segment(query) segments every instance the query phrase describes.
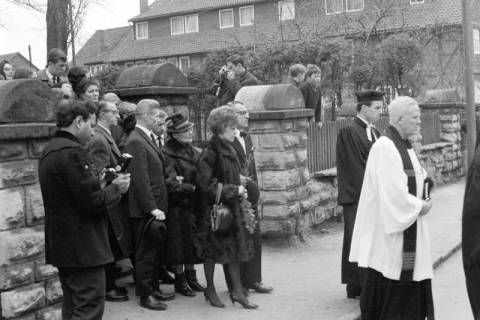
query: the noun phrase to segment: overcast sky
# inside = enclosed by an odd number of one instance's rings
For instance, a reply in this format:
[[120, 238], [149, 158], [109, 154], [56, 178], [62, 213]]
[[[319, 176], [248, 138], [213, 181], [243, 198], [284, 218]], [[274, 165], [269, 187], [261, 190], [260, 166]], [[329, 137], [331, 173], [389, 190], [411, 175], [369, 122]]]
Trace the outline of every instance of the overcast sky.
[[[32, 59], [34, 64], [41, 69], [45, 66], [46, 58], [46, 29], [45, 14], [22, 8], [14, 5], [4, 0], [0, 0], [0, 54], [15, 52], [20, 51], [28, 60], [28, 44], [32, 49]], [[99, 29], [105, 29], [129, 25], [128, 20], [139, 13], [139, 0], [94, 0], [100, 4], [92, 4], [88, 9], [85, 22], [76, 41], [76, 46], [77, 52], [95, 31]], [[45, 4], [47, 0], [38, 0], [38, 4]], [[72, 52], [68, 52], [69, 60]]]

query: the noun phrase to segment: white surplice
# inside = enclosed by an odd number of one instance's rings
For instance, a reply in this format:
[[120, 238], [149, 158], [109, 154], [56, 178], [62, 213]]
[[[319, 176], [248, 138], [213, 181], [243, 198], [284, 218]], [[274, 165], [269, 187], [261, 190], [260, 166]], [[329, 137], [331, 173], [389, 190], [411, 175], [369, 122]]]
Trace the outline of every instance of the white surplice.
[[394, 280], [399, 280], [402, 266], [403, 232], [417, 220], [417, 229], [416, 252], [413, 280], [418, 281], [433, 278], [433, 272], [429, 234], [425, 216], [419, 216], [422, 207], [423, 183], [427, 173], [421, 166], [413, 150], [408, 150], [411, 161], [415, 172], [417, 193], [416, 197], [408, 193], [407, 176], [404, 171], [401, 156], [391, 139], [381, 136], [372, 147], [368, 157], [364, 179], [357, 212], [349, 258], [350, 262], [357, 262], [360, 267], [371, 268], [383, 274], [384, 277]]

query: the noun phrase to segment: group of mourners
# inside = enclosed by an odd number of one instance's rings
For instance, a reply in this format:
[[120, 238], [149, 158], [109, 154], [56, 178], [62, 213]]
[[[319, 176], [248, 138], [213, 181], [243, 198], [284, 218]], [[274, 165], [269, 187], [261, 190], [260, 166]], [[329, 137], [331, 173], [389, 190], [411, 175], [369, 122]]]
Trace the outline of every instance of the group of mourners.
[[[165, 114], [156, 100], [144, 99], [135, 104], [121, 101], [114, 93], [107, 93], [99, 100], [99, 87], [80, 67], [67, 68], [66, 54], [55, 48], [49, 54], [47, 68], [38, 74], [37, 79], [44, 81], [58, 93], [57, 123], [58, 131], [44, 150], [39, 165], [39, 177], [45, 210], [46, 262], [58, 267], [64, 297], [62, 312], [63, 319], [102, 319], [105, 301], [128, 301], [127, 289], [116, 285], [117, 261], [128, 257], [132, 264], [136, 295], [140, 297], [140, 306], [154, 310], [166, 310], [165, 301], [175, 299], [175, 294], [162, 291], [159, 284], [174, 284], [175, 292], [191, 298], [199, 291], [213, 307], [226, 307], [217, 294], [214, 282], [215, 264], [222, 264], [232, 303], [237, 302], [247, 309], [257, 309], [257, 305], [249, 301], [249, 292], [270, 293], [273, 289], [262, 284], [261, 265], [261, 240], [257, 209], [259, 197], [252, 142], [248, 132], [249, 107], [233, 99], [241, 87], [258, 84], [256, 78], [247, 71], [242, 57], [234, 54], [220, 70], [215, 89], [220, 106], [210, 112], [207, 123], [212, 136], [202, 150], [192, 144], [194, 125], [185, 113]], [[409, 140], [420, 132], [420, 112], [418, 103], [411, 97], [398, 97], [388, 105], [389, 125], [382, 134], [372, 125], [379, 119], [384, 103], [383, 93], [373, 90], [357, 92], [357, 115], [350, 124], [340, 130], [337, 139], [338, 203], [343, 206], [345, 223], [342, 259], [342, 278], [348, 298], [360, 298], [361, 320], [434, 319], [431, 281], [433, 274], [429, 235], [425, 218], [431, 208], [430, 192], [434, 184], [421, 166]], [[477, 237], [478, 160], [477, 156], [468, 176], [464, 215], [464, 260], [471, 303], [475, 316], [479, 317], [480, 278]], [[288, 82], [301, 90], [307, 107], [315, 110], [315, 121], [320, 127], [324, 121], [320, 90], [321, 72], [318, 66], [294, 64], [290, 68]], [[195, 265], [203, 263], [206, 288], [197, 279]], [[0, 74], [9, 80], [12, 68], [3, 63]]]
[[[248, 299], [251, 292], [270, 293], [274, 289], [262, 284], [260, 228], [257, 213], [259, 194], [251, 139], [247, 132], [249, 113], [243, 102], [231, 101], [210, 111], [207, 122], [212, 138], [200, 149], [192, 144], [194, 125], [182, 111], [167, 116], [157, 100], [143, 99], [137, 103], [123, 102], [112, 92], [101, 95], [99, 86], [80, 66], [68, 68], [66, 55], [57, 48], [48, 53], [48, 66], [37, 75], [37, 79], [46, 83], [58, 96], [56, 118], [58, 130], [44, 150], [39, 162], [39, 178], [45, 212], [45, 244], [46, 262], [58, 268], [63, 294], [62, 319], [102, 319], [105, 301], [119, 302], [129, 300], [127, 288], [117, 285], [116, 280], [124, 261], [131, 261], [136, 294], [142, 307], [154, 310], [167, 310], [166, 301], [175, 299], [175, 293], [192, 298], [200, 291], [212, 307], [225, 308], [216, 291], [214, 280], [215, 264], [222, 264], [231, 302], [236, 302], [247, 309], [259, 308]], [[202, 263], [207, 286], [199, 282], [195, 267]], [[160, 285], [174, 284], [174, 293], [161, 290]]]

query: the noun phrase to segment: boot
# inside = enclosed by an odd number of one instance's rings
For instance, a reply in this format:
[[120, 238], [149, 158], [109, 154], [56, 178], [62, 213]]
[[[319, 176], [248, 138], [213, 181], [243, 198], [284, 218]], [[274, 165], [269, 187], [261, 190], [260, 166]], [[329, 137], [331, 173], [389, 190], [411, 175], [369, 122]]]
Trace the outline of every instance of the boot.
[[205, 289], [198, 281], [196, 274], [196, 270], [194, 269], [192, 270], [185, 270], [185, 272], [186, 280], [191, 289], [198, 292], [202, 292], [206, 290]]
[[190, 288], [186, 280], [185, 273], [180, 273], [182, 274], [175, 274], [175, 283], [174, 288], [175, 286], [175, 292], [176, 292], [188, 297], [193, 297], [196, 295], [194, 291]]
[[162, 283], [167, 284], [174, 284], [175, 282], [175, 281], [172, 277], [167, 270], [165, 266], [160, 266], [159, 273], [159, 278]]

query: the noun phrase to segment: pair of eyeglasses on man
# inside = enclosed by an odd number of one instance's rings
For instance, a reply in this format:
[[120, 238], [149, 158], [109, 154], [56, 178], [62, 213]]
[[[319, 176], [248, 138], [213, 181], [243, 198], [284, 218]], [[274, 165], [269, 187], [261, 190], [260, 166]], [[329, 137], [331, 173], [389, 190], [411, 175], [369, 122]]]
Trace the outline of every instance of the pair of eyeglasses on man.
[[236, 114], [242, 115], [246, 115], [250, 113], [247, 111], [236, 111]]
[[117, 110], [111, 110], [105, 109], [107, 110], [103, 110], [103, 112], [112, 112], [114, 114], [119, 114], [119, 111]]

